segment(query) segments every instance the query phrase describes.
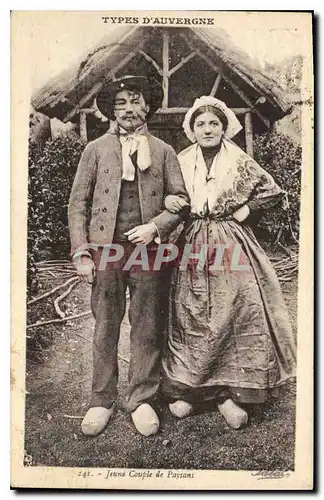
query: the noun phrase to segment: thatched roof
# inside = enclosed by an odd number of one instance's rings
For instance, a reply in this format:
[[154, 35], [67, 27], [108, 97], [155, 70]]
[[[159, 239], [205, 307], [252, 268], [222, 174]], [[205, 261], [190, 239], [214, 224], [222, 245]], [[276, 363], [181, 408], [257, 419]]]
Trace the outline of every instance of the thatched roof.
[[[265, 97], [267, 102], [263, 106], [263, 114], [271, 123], [287, 114], [291, 108], [290, 103], [286, 101], [280, 88], [275, 81], [265, 74], [258, 63], [247, 54], [235, 46], [226, 32], [218, 28], [191, 27], [181, 28], [150, 28], [141, 26], [135, 27], [121, 26], [100, 40], [98, 44], [72, 67], [62, 72], [53, 78], [32, 95], [32, 104], [34, 108], [50, 117], [55, 117], [63, 121], [75, 120], [80, 109], [92, 105], [93, 99], [103, 83], [103, 78], [112, 77], [127, 68], [134, 57], [134, 52], [145, 45], [157, 54], [159, 49], [153, 45], [164, 30], [168, 29], [171, 34], [187, 40], [188, 44], [193, 46], [193, 50], [197, 50], [216, 65], [221, 67], [224, 75], [233, 82], [234, 87], [241, 89], [251, 102], [255, 103], [259, 97]], [[186, 88], [191, 88], [186, 81]], [[209, 78], [211, 72], [209, 67]]]

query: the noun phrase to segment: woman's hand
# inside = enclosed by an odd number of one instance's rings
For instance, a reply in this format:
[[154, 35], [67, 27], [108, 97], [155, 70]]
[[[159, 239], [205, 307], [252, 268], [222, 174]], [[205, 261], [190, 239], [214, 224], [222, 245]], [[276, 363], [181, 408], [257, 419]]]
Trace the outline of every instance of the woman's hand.
[[185, 207], [189, 205], [184, 199], [179, 196], [175, 195], [167, 195], [164, 201], [165, 207], [169, 212], [174, 213], [174, 214], [179, 212]]
[[249, 216], [250, 212], [248, 205], [243, 205], [242, 207], [237, 210], [233, 213], [233, 218], [239, 222], [242, 222]]

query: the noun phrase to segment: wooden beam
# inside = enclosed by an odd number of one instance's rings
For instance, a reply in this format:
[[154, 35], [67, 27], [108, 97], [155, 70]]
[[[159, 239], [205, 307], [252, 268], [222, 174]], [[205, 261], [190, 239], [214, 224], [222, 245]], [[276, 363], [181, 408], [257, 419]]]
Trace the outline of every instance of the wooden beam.
[[97, 82], [86, 95], [82, 98], [80, 100], [74, 107], [73, 109], [68, 112], [65, 116], [62, 121], [65, 123], [69, 121], [78, 113], [79, 113], [85, 103], [90, 99], [95, 96], [100, 89], [102, 85], [102, 82]]
[[252, 117], [251, 112], [247, 112], [244, 117], [245, 121], [245, 130], [246, 150], [247, 154], [253, 158], [253, 132]]
[[244, 114], [251, 111], [251, 109], [249, 108], [229, 108], [237, 115]]
[[103, 122], [105, 122], [109, 120], [109, 118], [105, 117], [101, 112], [99, 109], [94, 106], [90, 108], [82, 108], [82, 111], [81, 109], [80, 113], [84, 113], [87, 115], [92, 115], [94, 116]]
[[[163, 115], [176, 114], [184, 114], [190, 109], [187, 107], [170, 107], [168, 108], [159, 108], [156, 112], [155, 114]], [[79, 112], [87, 115], [90, 114], [97, 116], [98, 118], [100, 115], [103, 116], [99, 110], [94, 107], [90, 107], [92, 108], [84, 108]], [[241, 115], [253, 111], [251, 108], [229, 108], [237, 115]]]
[[168, 31], [164, 31], [163, 34], [162, 60], [163, 65], [162, 68], [162, 84], [164, 96], [163, 97], [162, 108], [167, 108], [168, 106], [169, 83], [169, 35]]
[[85, 113], [86, 114], [94, 114], [96, 110], [95, 107], [92, 107], [88, 108], [82, 108], [81, 112]]
[[169, 108], [159, 108], [156, 112], [155, 114], [164, 114], [162, 115], [171, 114], [185, 114], [188, 110], [190, 108], [184, 107], [171, 107]]
[[186, 42], [190, 49], [203, 59], [216, 73], [221, 73], [221, 68], [216, 65], [212, 62], [208, 56], [207, 56], [197, 48], [195, 47], [197, 46], [193, 45], [191, 41], [186, 35], [182, 34], [183, 35], [180, 35]]
[[[253, 109], [253, 112], [255, 112], [261, 120], [267, 127], [268, 129], [270, 126], [270, 122], [256, 109], [255, 108], [254, 104], [251, 99], [249, 99], [243, 91], [228, 77], [227, 77], [223, 72], [222, 77], [226, 83], [230, 85], [233, 89], [241, 98], [247, 104], [249, 108]], [[220, 69], [204, 54], [200, 52], [198, 54], [204, 59], [215, 72], [220, 72]]]
[[223, 77], [224, 81], [230, 85], [233, 89], [246, 103], [257, 115], [260, 119], [267, 127], [268, 128], [270, 127], [270, 123], [268, 119], [267, 119], [256, 109], [255, 108], [254, 104], [251, 99], [247, 97], [245, 93], [231, 80], [227, 77], [223, 75]]
[[197, 51], [197, 55], [198, 55], [212, 68], [215, 72], [216, 73], [221, 73], [221, 68], [212, 62], [209, 57], [204, 54], [203, 52], [199, 51]]
[[[156, 112], [156, 114], [164, 114], [162, 115], [171, 114], [184, 114], [190, 109], [186, 107], [170, 107], [168, 108], [159, 108]], [[249, 108], [229, 108], [237, 115], [244, 114], [251, 111], [251, 109]]]
[[86, 142], [88, 141], [87, 134], [87, 116], [85, 112], [81, 112], [80, 115], [80, 136], [82, 140]]
[[210, 92], [210, 94], [211, 96], [215, 96], [219, 87], [222, 77], [222, 72], [221, 72], [217, 75], [212, 88]]
[[192, 52], [181, 60], [179, 63], [170, 70], [169, 71], [169, 77], [173, 74], [189, 61], [194, 57], [196, 56], [196, 51]]
[[163, 72], [162, 70], [153, 58], [147, 54], [146, 53], [145, 51], [141, 50], [139, 50], [138, 53], [140, 53], [146, 60], [150, 62], [159, 74], [161, 76], [163, 76]]

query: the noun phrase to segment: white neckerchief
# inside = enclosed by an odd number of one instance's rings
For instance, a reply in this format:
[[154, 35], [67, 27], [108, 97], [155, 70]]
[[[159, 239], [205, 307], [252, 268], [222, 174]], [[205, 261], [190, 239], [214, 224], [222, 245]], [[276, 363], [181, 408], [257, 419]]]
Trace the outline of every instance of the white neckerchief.
[[232, 146], [228, 141], [223, 140], [220, 150], [214, 157], [209, 173], [200, 147], [197, 143], [183, 151], [178, 156], [187, 191], [190, 197], [192, 212], [204, 216], [206, 213], [207, 209], [212, 212], [218, 197], [222, 193], [224, 188], [229, 188], [232, 181], [232, 171], [236, 171], [236, 162], [238, 155], [243, 152], [236, 146]]
[[147, 135], [148, 131], [146, 123], [144, 125], [135, 130], [131, 135], [127, 131], [120, 127], [118, 131], [122, 149], [122, 168], [123, 166], [122, 180], [133, 181], [135, 177], [135, 168], [131, 159], [131, 157], [137, 150], [137, 162], [138, 168], [142, 171], [146, 170], [147, 168], [151, 166], [151, 155]]
[[196, 153], [196, 158], [193, 181], [193, 191], [192, 206], [200, 216], [204, 216], [207, 212], [211, 210], [215, 202], [215, 182], [217, 171], [216, 164], [220, 155], [220, 150], [215, 156], [209, 171], [208, 171], [207, 166], [200, 147], [198, 145]]

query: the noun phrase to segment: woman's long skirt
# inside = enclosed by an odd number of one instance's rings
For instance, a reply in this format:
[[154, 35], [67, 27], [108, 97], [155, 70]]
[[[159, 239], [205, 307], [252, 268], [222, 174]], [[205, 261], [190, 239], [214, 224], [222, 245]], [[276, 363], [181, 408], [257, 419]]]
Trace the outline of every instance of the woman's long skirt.
[[295, 344], [287, 310], [276, 274], [269, 260], [249, 227], [234, 221], [209, 221], [205, 219], [195, 219], [186, 225], [186, 244], [190, 244], [191, 252], [198, 254], [204, 244], [209, 246], [204, 268], [198, 266], [198, 261], [186, 267], [184, 258], [172, 271], [166, 345], [162, 362], [164, 375], [162, 387], [165, 394], [170, 398], [190, 401], [212, 399], [224, 388], [228, 388], [233, 398], [240, 402], [264, 402], [269, 395], [295, 375]]

